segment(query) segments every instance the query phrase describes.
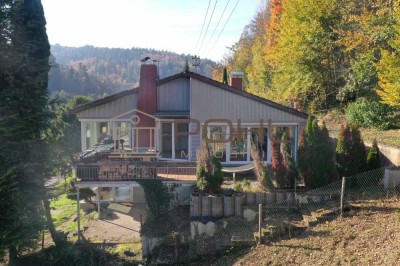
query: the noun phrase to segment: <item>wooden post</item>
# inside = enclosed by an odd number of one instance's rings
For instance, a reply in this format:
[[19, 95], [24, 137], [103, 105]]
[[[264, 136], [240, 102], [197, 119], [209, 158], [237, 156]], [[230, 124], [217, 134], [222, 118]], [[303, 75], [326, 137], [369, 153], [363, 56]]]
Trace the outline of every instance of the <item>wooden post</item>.
[[342, 180], [341, 194], [340, 209], [340, 214], [342, 218], [343, 216], [344, 200], [345, 187], [346, 181], [346, 177], [343, 177]]
[[262, 212], [262, 204], [259, 204], [259, 233], [258, 231], [259, 235], [259, 244], [261, 244], [262, 230], [262, 215], [263, 217]]
[[101, 214], [101, 209], [100, 196], [100, 192], [101, 188], [99, 187], [97, 188], [97, 192], [98, 208], [98, 219], [101, 220], [100, 216]]
[[80, 240], [80, 205], [79, 200], [80, 202], [79, 195], [79, 188], [77, 188], [77, 217], [78, 233], [78, 243]]

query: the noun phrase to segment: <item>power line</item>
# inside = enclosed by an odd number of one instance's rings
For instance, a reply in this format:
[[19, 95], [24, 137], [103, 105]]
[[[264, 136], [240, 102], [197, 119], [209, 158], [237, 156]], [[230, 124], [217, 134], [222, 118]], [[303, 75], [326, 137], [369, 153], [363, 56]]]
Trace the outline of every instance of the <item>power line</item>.
[[228, 0], [223, 11], [215, 28], [214, 29], [214, 30], [210, 38], [205, 47], [206, 51], [211, 41], [212, 40], [215, 33], [221, 21], [221, 19], [222, 19], [225, 12], [230, 2], [230, 0]]
[[209, 0], [209, 3], [207, 9], [206, 14], [204, 18], [202, 28], [196, 45], [195, 51], [197, 51], [198, 45], [201, 38], [205, 23], [208, 13], [209, 8], [211, 3], [211, 0]]
[[207, 28], [203, 37], [203, 39], [201, 43], [200, 48], [199, 47], [198, 51], [199, 53], [201, 49], [203, 44], [208, 31], [209, 26], [213, 16], [215, 9], [216, 6], [218, 2], [218, 0], [216, 0], [213, 10], [208, 23]]
[[240, 0], [237, 0], [236, 4], [235, 5], [226, 22], [220, 32], [218, 36], [210, 50], [208, 51], [207, 55], [207, 57], [210, 52], [212, 50], [219, 39], [226, 26], [230, 19], [238, 4]]

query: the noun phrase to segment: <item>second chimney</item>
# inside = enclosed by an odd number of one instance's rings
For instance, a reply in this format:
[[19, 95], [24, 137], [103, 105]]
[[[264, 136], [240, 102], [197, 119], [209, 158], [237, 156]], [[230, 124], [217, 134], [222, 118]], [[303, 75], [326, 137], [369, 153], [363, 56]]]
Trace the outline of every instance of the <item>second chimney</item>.
[[230, 75], [230, 86], [231, 86], [237, 89], [242, 90], [243, 90], [243, 79], [244, 73], [242, 72], [231, 72]]

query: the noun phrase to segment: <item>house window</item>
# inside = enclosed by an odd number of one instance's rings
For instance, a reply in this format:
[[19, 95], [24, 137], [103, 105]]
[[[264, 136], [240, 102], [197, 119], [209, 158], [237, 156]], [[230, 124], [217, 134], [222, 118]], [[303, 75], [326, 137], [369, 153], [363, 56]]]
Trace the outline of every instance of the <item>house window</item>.
[[[220, 161], [225, 162], [226, 160], [226, 144], [225, 139], [227, 139], [226, 132], [226, 126], [221, 126], [217, 125], [219, 126], [208, 126], [207, 131], [207, 136], [209, 140], [214, 140], [209, 142], [209, 145], [211, 149], [213, 155], [217, 157]], [[217, 141], [218, 142], [213, 142], [213, 141]]]
[[[261, 132], [260, 132], [258, 128], [252, 128], [250, 129], [251, 135], [251, 141], [255, 146], [259, 154], [261, 160], [263, 161], [267, 161], [268, 155], [268, 128], [263, 128]], [[250, 160], [252, 161], [253, 159], [251, 156]]]
[[272, 132], [271, 141], [281, 141], [283, 134], [286, 133], [288, 141], [290, 142], [291, 152], [290, 156], [294, 156], [296, 146], [295, 141], [295, 127], [293, 126], [275, 126], [274, 128], [273, 126]]
[[[163, 158], [178, 159], [183, 159], [187, 160], [189, 155], [188, 148], [188, 135], [182, 135], [178, 134], [175, 137], [175, 126], [177, 127], [176, 130], [177, 133], [188, 133], [188, 123], [179, 123], [165, 122], [161, 122], [161, 155]], [[175, 141], [176, 138], [176, 143]]]
[[248, 152], [247, 148], [249, 144], [247, 141], [247, 128], [241, 128], [240, 132], [237, 128], [235, 128], [233, 133], [231, 133], [230, 148], [230, 161], [247, 161], [247, 152]]
[[122, 140], [123, 142], [123, 147], [131, 147], [131, 142], [130, 127], [130, 123], [128, 122], [114, 122], [113, 125], [113, 139], [116, 140]]
[[[178, 159], [187, 159], [188, 157], [188, 135], [182, 135], [178, 134], [175, 139], [177, 139], [177, 142], [175, 142], [175, 158]], [[180, 133], [187, 133], [188, 131], [188, 123], [178, 123], [174, 125], [177, 126], [177, 132]]]
[[168, 122], [164, 122], [162, 123], [161, 124], [161, 156], [164, 158], [172, 158], [172, 123]]
[[115, 201], [124, 202], [130, 202], [131, 200], [131, 191], [130, 187], [115, 187]]

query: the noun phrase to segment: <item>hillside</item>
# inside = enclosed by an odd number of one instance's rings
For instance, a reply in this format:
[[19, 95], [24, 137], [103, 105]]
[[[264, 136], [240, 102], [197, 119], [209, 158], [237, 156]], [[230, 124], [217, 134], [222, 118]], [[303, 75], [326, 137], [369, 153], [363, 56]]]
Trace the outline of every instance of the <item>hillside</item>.
[[327, 222], [308, 229], [299, 230], [290, 238], [277, 239], [265, 245], [260, 245], [252, 249], [244, 250], [236, 254], [226, 256], [206, 265], [398, 265], [400, 258], [400, 233], [399, 229], [400, 221], [399, 207], [400, 203], [398, 199], [386, 200], [364, 201], [354, 206], [348, 217]]
[[[125, 49], [119, 48], [102, 48], [90, 46], [79, 47], [79, 48], [56, 45], [51, 45], [51, 51], [53, 58], [53, 66], [49, 75], [49, 90], [52, 95], [58, 94], [62, 98], [67, 98], [74, 95], [85, 95], [97, 98], [137, 86], [139, 81], [140, 59], [148, 56], [152, 59], [158, 61], [160, 79], [181, 72], [183, 69], [187, 58], [191, 65], [191, 57], [188, 55], [150, 49], [138, 48]], [[212, 76], [212, 69], [217, 64], [210, 60], [202, 60], [198, 72], [203, 75], [210, 77]]]

